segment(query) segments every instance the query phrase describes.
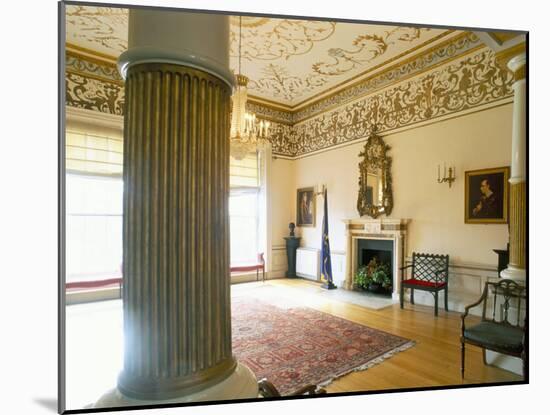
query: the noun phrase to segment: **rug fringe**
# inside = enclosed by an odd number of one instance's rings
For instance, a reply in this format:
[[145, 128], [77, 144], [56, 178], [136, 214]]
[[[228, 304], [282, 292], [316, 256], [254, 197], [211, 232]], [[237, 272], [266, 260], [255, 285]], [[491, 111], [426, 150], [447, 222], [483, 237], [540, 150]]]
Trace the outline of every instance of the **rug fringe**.
[[317, 387], [325, 387], [329, 385], [334, 381], [341, 377], [353, 372], [362, 371], [366, 370], [381, 363], [386, 360], [401, 352], [406, 350], [414, 346], [416, 342], [411, 340], [406, 343], [387, 352], [361, 365], [354, 368], [348, 370], [333, 377], [328, 380], [318, 384]]

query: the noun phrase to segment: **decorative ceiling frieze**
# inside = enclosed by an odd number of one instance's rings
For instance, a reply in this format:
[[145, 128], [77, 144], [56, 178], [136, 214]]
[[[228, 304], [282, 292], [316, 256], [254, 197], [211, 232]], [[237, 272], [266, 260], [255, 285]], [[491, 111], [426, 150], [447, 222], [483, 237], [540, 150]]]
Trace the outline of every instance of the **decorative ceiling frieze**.
[[[368, 24], [242, 16], [242, 44], [241, 49], [242, 71], [249, 79], [249, 91], [251, 95], [292, 107], [303, 105], [321, 94], [325, 94], [337, 86], [415, 51], [437, 41], [450, 32], [440, 29]], [[94, 51], [114, 60], [127, 49], [128, 8], [66, 5], [66, 42], [82, 50]], [[234, 71], [238, 71], [239, 41], [239, 16], [230, 16], [230, 66]]]
[[[479, 50], [475, 48], [468, 53], [443, 64], [434, 59], [434, 66], [429, 69], [390, 86], [359, 97], [352, 101], [324, 111], [303, 121], [294, 122], [291, 113], [253, 102], [247, 104], [260, 118], [270, 119], [272, 123], [270, 138], [274, 154], [294, 158], [364, 138], [372, 126], [376, 124], [379, 134], [408, 126], [473, 109], [513, 98], [512, 75], [496, 64], [493, 52], [486, 48]], [[87, 58], [67, 55], [66, 94], [67, 105], [122, 116], [124, 107], [124, 90], [119, 80], [104, 68], [100, 70], [94, 62], [76, 62]]]
[[118, 115], [123, 115], [124, 111], [124, 87], [118, 82], [114, 82], [104, 79], [100, 79], [67, 71], [66, 74], [66, 105], [77, 108], [80, 108], [104, 113]]
[[67, 50], [65, 63], [66, 71], [95, 78], [111, 81], [118, 82], [122, 85], [124, 83], [116, 65], [103, 62], [86, 57]]
[[513, 78], [508, 72], [503, 70], [495, 63], [494, 54], [486, 48], [451, 63], [356, 101], [302, 122], [293, 125], [289, 132], [286, 128], [275, 128], [272, 137], [273, 153], [294, 157], [301, 156], [365, 138], [372, 127], [376, 125], [378, 133], [382, 133], [453, 114], [457, 114], [478, 107], [512, 98], [513, 94], [512, 86]]

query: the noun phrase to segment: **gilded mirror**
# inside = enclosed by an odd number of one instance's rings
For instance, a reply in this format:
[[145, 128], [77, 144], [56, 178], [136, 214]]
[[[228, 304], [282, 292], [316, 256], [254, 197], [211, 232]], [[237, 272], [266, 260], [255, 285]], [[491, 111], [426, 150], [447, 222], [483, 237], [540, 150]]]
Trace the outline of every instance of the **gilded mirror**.
[[386, 154], [390, 147], [386, 145], [381, 137], [372, 132], [369, 136], [362, 151], [358, 156], [363, 158], [359, 165], [359, 188], [357, 206], [358, 211], [361, 216], [367, 215], [375, 219], [382, 214], [390, 215], [393, 205], [391, 166], [391, 158]]

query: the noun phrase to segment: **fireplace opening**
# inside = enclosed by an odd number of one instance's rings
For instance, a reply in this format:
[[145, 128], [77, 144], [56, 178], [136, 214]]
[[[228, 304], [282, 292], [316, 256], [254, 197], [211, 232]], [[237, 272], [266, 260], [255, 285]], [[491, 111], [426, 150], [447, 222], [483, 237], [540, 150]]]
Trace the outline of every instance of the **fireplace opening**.
[[368, 265], [370, 261], [374, 258], [376, 258], [377, 262], [382, 263], [386, 263], [390, 265], [390, 270], [391, 272], [392, 252], [390, 251], [376, 250], [368, 249], [364, 249], [361, 251], [362, 259], [358, 265]]
[[[374, 257], [377, 263], [382, 264], [386, 264], [389, 268], [389, 275], [393, 285], [393, 278], [394, 273], [393, 268], [393, 240], [364, 239], [358, 239], [357, 242], [357, 270], [362, 266], [367, 266]], [[389, 289], [385, 289], [374, 287], [371, 291], [378, 294], [390, 296], [394, 286]]]

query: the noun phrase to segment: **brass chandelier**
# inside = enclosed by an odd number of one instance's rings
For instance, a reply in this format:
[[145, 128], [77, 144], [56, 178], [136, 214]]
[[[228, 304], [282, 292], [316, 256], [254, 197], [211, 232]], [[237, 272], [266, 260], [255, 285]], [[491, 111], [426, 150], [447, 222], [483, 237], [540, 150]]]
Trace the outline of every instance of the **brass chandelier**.
[[238, 74], [236, 75], [237, 85], [232, 98], [231, 130], [230, 131], [231, 156], [238, 160], [242, 159], [249, 153], [257, 150], [259, 144], [264, 144], [267, 140], [270, 122], [262, 120], [257, 120], [255, 114], [246, 111], [247, 93], [247, 87], [249, 79], [241, 73], [241, 54], [242, 32], [242, 16], [239, 16], [239, 55]]

